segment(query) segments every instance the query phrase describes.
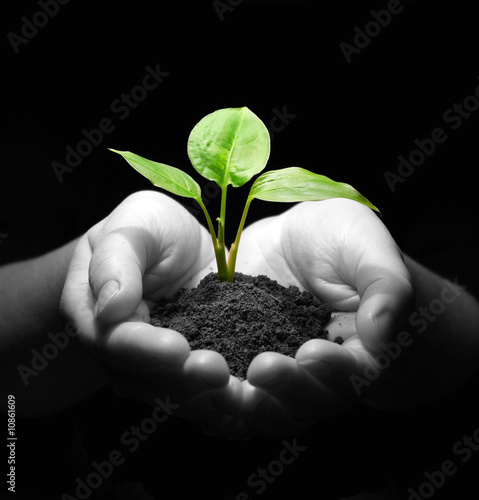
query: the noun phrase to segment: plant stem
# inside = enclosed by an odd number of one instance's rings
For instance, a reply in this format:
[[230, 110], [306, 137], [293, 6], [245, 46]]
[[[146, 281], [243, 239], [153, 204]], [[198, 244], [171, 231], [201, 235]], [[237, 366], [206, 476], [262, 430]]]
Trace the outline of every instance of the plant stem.
[[225, 223], [226, 207], [227, 183], [225, 186], [221, 186], [222, 192], [221, 205], [220, 212], [220, 216], [218, 220], [218, 241], [220, 245], [225, 245]]
[[227, 266], [227, 280], [233, 282], [234, 278], [236, 259], [240, 240], [241, 236], [245, 223], [249, 207], [254, 197], [249, 196], [245, 205], [241, 220], [238, 229], [236, 237], [234, 242], [231, 246]]
[[[225, 251], [225, 246], [219, 242], [219, 240], [216, 235], [212, 221], [208, 212], [201, 198], [195, 199], [198, 203], [202, 209], [205, 215], [211, 236], [216, 259], [218, 270], [218, 274], [220, 281], [224, 281], [228, 279], [227, 276], [228, 272]], [[221, 223], [219, 229], [219, 231], [221, 227]], [[223, 234], [223, 240], [224, 238], [224, 232]]]
[[231, 281], [228, 276], [228, 269], [226, 260], [225, 247], [220, 245], [215, 245], [215, 252], [218, 270], [218, 277], [220, 281]]

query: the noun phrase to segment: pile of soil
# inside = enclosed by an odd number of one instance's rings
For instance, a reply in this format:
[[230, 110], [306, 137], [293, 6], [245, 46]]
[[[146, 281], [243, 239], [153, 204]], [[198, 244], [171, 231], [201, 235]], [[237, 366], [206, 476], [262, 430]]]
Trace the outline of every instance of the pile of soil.
[[[328, 332], [324, 328], [331, 316], [332, 308], [327, 304], [321, 303], [309, 292], [300, 290], [295, 286], [284, 287], [266, 276], [250, 276], [235, 272], [235, 283], [219, 281], [217, 273], [210, 273], [193, 289], [181, 289], [173, 298], [162, 300], [151, 314], [151, 321], [153, 325], [172, 329], [182, 333], [188, 341], [192, 350], [207, 349], [219, 352], [227, 361], [231, 374], [242, 379], [246, 378], [246, 371], [253, 358], [261, 352], [270, 351], [278, 352], [293, 357], [300, 346], [305, 342], [313, 338], [328, 339]], [[336, 338], [335, 342], [342, 343], [342, 338]]]

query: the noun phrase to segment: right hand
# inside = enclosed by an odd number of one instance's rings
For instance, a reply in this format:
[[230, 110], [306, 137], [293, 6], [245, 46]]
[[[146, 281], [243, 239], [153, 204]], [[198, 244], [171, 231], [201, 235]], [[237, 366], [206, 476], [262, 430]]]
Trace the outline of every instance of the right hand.
[[[409, 272], [403, 261], [401, 253], [389, 232], [372, 210], [361, 204], [344, 197], [326, 200], [299, 203], [280, 215], [263, 219], [248, 227], [244, 232], [238, 254], [237, 270], [246, 274], [265, 274], [284, 286], [293, 285], [311, 292], [321, 301], [330, 304], [335, 311], [336, 320], [326, 326], [332, 338], [340, 334], [345, 341], [342, 345], [320, 339], [311, 339], [300, 347], [294, 358], [273, 352], [265, 352], [258, 355], [250, 365], [244, 390], [244, 411], [242, 416], [258, 434], [297, 435], [322, 419], [343, 411], [367, 395], [357, 388], [356, 379], [363, 379], [367, 371], [376, 369], [376, 356], [396, 337], [398, 325], [407, 318], [414, 301], [414, 290]], [[372, 384], [377, 401], [383, 402], [406, 377], [403, 373], [401, 377], [393, 378], [379, 390], [379, 383]], [[338, 327], [338, 323], [350, 325], [346, 336]]]
[[154, 403], [156, 398], [165, 399], [178, 406], [177, 414], [193, 420], [213, 422], [231, 410], [240, 398], [239, 381], [231, 377], [225, 359], [216, 352], [203, 350], [192, 351], [183, 335], [175, 331], [150, 325], [148, 304], [166, 296], [171, 296], [181, 287], [195, 287], [201, 278], [216, 268], [211, 236], [188, 211], [166, 195], [151, 190], [130, 195], [108, 216], [89, 230], [79, 241], [70, 264], [61, 300], [62, 311], [76, 326], [80, 340], [87, 351], [103, 365], [115, 390], [119, 395]]

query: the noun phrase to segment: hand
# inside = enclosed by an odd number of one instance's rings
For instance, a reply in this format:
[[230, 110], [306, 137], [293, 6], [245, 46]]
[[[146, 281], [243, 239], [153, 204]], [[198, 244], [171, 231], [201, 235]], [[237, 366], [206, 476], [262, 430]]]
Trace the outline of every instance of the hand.
[[[378, 373], [376, 358], [396, 337], [398, 324], [407, 317], [413, 304], [414, 293], [410, 275], [403, 261], [401, 253], [391, 236], [376, 214], [361, 204], [345, 199], [338, 199], [301, 203], [279, 216], [261, 220], [244, 231], [238, 254], [237, 271], [250, 274], [265, 274], [286, 286], [293, 284], [310, 291], [321, 300], [329, 303], [338, 311], [329, 327], [331, 338], [340, 335], [347, 340], [341, 345], [318, 339], [311, 340], [302, 345], [294, 359], [277, 353], [263, 353], [256, 357], [250, 365], [243, 389], [243, 411], [241, 416], [258, 434], [294, 434], [302, 431], [319, 419], [340, 411], [358, 399], [366, 395], [355, 376], [364, 378], [368, 369]], [[340, 328], [344, 324], [349, 324], [348, 328]]]
[[155, 403], [156, 397], [178, 406], [177, 414], [196, 420], [214, 420], [218, 414], [223, 414], [237, 397], [237, 385], [234, 380], [230, 381], [229, 370], [223, 357], [212, 351], [191, 351], [187, 341], [179, 332], [150, 325], [148, 303], [157, 301], [161, 297], [173, 295], [179, 288], [195, 286], [204, 275], [216, 269], [210, 234], [188, 212], [172, 199], [158, 192], [146, 191], [133, 194], [123, 202], [107, 217], [92, 228], [82, 237], [75, 250], [64, 287], [61, 303], [63, 313], [74, 322], [79, 332], [79, 337], [86, 350], [103, 364], [113, 386], [120, 395]]

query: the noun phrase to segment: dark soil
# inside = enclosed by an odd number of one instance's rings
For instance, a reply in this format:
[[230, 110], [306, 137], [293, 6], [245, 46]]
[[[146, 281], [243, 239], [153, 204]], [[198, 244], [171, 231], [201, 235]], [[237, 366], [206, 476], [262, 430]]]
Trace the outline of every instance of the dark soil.
[[[329, 305], [318, 302], [310, 292], [300, 291], [298, 287], [292, 286], [286, 288], [265, 276], [252, 276], [235, 273], [235, 283], [219, 281], [216, 273], [210, 273], [199, 283], [198, 287], [190, 290], [182, 289], [171, 299], [164, 299], [152, 313], [151, 320], [152, 325], [173, 329], [183, 334], [187, 339], [192, 349], [207, 349], [217, 351], [225, 357], [232, 374], [242, 379], [246, 378], [246, 371], [253, 358], [261, 352], [270, 351], [278, 352], [293, 357], [300, 346], [305, 342], [314, 338], [327, 339], [328, 333], [324, 328], [330, 318], [332, 309]], [[343, 339], [337, 338], [333, 341], [341, 343]]]

